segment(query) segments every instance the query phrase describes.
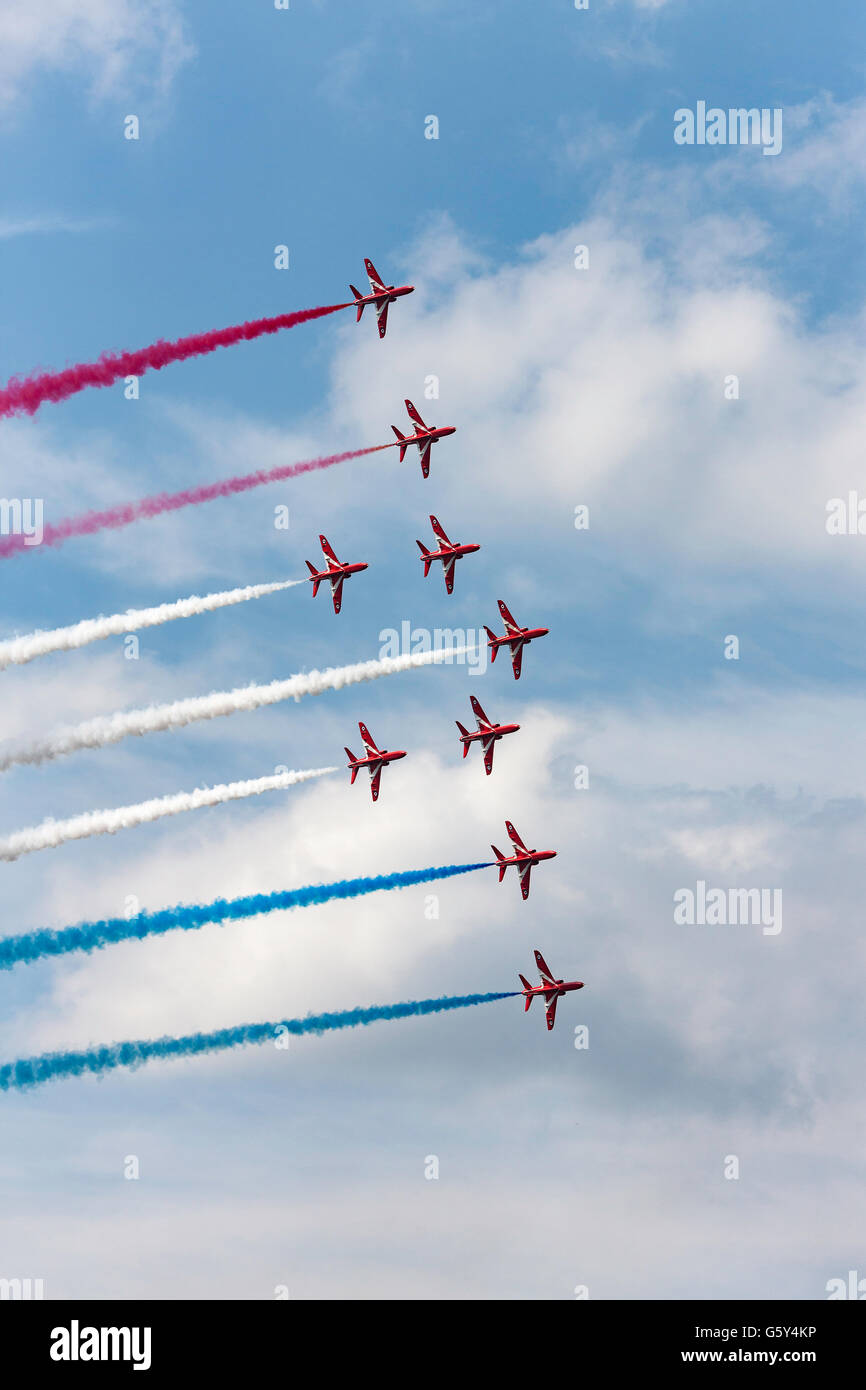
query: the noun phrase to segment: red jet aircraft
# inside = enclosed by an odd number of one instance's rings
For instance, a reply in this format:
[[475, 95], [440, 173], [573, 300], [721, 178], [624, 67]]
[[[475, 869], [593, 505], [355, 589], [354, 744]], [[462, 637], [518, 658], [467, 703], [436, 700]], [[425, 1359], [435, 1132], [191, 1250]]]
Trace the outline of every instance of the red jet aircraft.
[[451, 542], [436, 517], [430, 514], [430, 520], [434, 533], [441, 543], [439, 550], [429, 551], [420, 540], [415, 541], [422, 553], [425, 579], [428, 576], [431, 564], [435, 560], [442, 560], [446, 589], [449, 595], [453, 593], [455, 564], [457, 559], [480, 550], [480, 545], [476, 543], [461, 544]]
[[464, 759], [468, 754], [473, 741], [482, 741], [485, 771], [488, 776], [492, 772], [495, 743], [505, 735], [520, 730], [519, 724], [503, 724], [491, 723], [474, 695], [470, 695], [471, 705], [477, 721], [477, 732], [471, 734], [459, 721], [455, 721], [460, 732]]
[[525, 1012], [529, 1011], [533, 997], [542, 996], [545, 1004], [547, 1028], [550, 1032], [554, 1026], [558, 998], [569, 992], [584, 988], [583, 982], [577, 981], [566, 982], [554, 978], [540, 952], [536, 949], [533, 954], [541, 977], [541, 984], [534, 988], [522, 974], [518, 975], [524, 987], [522, 992], [525, 998]]
[[507, 866], [515, 865], [518, 870], [523, 900], [529, 897], [531, 868], [542, 861], [556, 857], [556, 851], [528, 849], [511, 822], [506, 821], [505, 825], [515, 853], [510, 857], [505, 857], [493, 844], [491, 847], [496, 857], [499, 870], [499, 883], [503, 881]]
[[408, 285], [399, 287], [385, 285], [369, 258], [365, 258], [365, 265], [371, 288], [371, 294], [365, 296], [354, 286], [350, 284], [350, 289], [353, 294], [357, 308], [357, 322], [361, 319], [364, 307], [368, 304], [375, 305], [380, 339], [385, 337], [389, 305], [400, 297], [413, 293], [414, 286]]
[[408, 414], [415, 425], [415, 432], [411, 435], [404, 435], [395, 425], [391, 427], [398, 441], [400, 463], [404, 458], [410, 444], [418, 444], [422, 473], [425, 479], [429, 477], [430, 455], [432, 444], [456, 432], [456, 426], [438, 427], [425, 424], [411, 401], [406, 398], [405, 403]]
[[372, 800], [376, 802], [378, 798], [382, 768], [389, 763], [403, 758], [407, 755], [404, 750], [391, 751], [378, 749], [364, 723], [359, 721], [359, 728], [367, 756], [357, 760], [351, 750], [345, 747], [345, 751], [350, 761], [348, 765], [351, 771], [350, 785], [354, 784], [359, 768], [370, 767]]
[[549, 628], [523, 628], [518, 625], [504, 602], [500, 599], [498, 605], [506, 630], [503, 636], [497, 637], [489, 627], [485, 626], [488, 637], [488, 646], [491, 650], [491, 664], [495, 662], [498, 649], [507, 644], [511, 649], [511, 657], [515, 680], [520, 679], [523, 647], [534, 639], [548, 634]]
[[313, 597], [317, 595], [319, 585], [326, 579], [331, 585], [334, 610], [336, 614], [340, 613], [344, 580], [359, 572], [366, 570], [369, 565], [361, 562], [349, 564], [340, 562], [324, 535], [320, 535], [319, 538], [323, 553], [327, 561], [327, 568], [318, 572], [310, 561], [305, 562], [311, 574], [310, 581], [313, 585]]

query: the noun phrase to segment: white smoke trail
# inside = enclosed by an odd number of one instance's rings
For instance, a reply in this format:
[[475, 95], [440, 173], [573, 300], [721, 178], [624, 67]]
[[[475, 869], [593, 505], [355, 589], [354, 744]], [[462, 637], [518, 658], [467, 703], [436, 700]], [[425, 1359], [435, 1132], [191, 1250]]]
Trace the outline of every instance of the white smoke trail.
[[60, 845], [75, 840], [106, 834], [152, 822], [161, 818], [285, 788], [338, 771], [338, 766], [298, 771], [289, 771], [255, 779], [197, 789], [193, 792], [172, 794], [125, 807], [89, 812], [62, 821], [46, 820], [40, 825], [20, 830], [0, 839], [0, 861], [13, 861], [26, 854]]
[[268, 595], [307, 582], [299, 579], [243, 587], [203, 596], [193, 596], [154, 607], [86, 620], [55, 630], [36, 631], [27, 635], [0, 641], [0, 671], [11, 665], [21, 665], [53, 652], [71, 650], [108, 637], [162, 624], [176, 619], [194, 616]]
[[180, 728], [192, 723], [238, 712], [251, 711], [292, 698], [296, 700], [355, 684], [457, 658], [475, 651], [474, 647], [464, 645], [412, 653], [296, 675], [264, 685], [255, 685], [131, 711], [95, 717], [71, 727], [59, 729], [45, 738], [12, 749], [0, 755], [0, 773], [16, 765], [37, 765], [81, 749], [107, 746], [129, 736]]

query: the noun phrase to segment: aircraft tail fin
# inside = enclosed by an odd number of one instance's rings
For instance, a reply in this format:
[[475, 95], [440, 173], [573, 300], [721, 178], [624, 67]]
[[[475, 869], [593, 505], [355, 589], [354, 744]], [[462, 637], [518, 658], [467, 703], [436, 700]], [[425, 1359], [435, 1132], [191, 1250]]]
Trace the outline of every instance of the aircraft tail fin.
[[357, 313], [356, 322], [361, 321], [363, 310], [365, 306], [362, 301], [362, 297], [360, 291], [355, 286], [350, 284], [349, 288], [355, 299], [357, 306]]
[[317, 595], [318, 590], [321, 579], [318, 575], [314, 565], [310, 562], [306, 560], [306, 564], [311, 573], [313, 585], [313, 597]]
[[507, 866], [504, 861], [504, 857], [495, 845], [490, 845], [493, 851], [499, 866], [499, 882], [501, 883], [504, 879]]
[[344, 746], [344, 750], [350, 760], [350, 770], [351, 774], [350, 781], [350, 785], [354, 784], [358, 771], [358, 764], [351, 750]]
[[399, 442], [399, 461], [402, 462], [404, 460], [408, 445], [408, 441], [406, 437], [397, 427], [392, 425], [392, 430]]
[[[455, 721], [459, 731], [464, 740], [468, 739], [468, 730], [464, 727], [460, 721]], [[470, 745], [468, 741], [463, 741], [463, 757], [465, 758], [468, 754]]]
[[[529, 981], [521, 974], [519, 974], [519, 978], [525, 990], [531, 990], [532, 988]], [[525, 1012], [529, 1011], [534, 994], [526, 994], [525, 1001]]]
[[[493, 631], [485, 625], [485, 631], [487, 634], [490, 643], [495, 643], [497, 639]], [[499, 648], [495, 645], [491, 645], [491, 666], [495, 661]]]
[[424, 562], [424, 577], [426, 578], [429, 574], [430, 568], [432, 561], [432, 557], [426, 546], [420, 540], [416, 540], [416, 543], [421, 551]]

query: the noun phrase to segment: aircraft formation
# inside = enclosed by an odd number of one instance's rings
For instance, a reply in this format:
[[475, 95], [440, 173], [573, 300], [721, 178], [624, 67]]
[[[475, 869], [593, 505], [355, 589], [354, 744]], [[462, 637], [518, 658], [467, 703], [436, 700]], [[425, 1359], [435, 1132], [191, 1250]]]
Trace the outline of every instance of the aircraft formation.
[[[151, 370], [354, 306], [360, 321], [367, 306], [374, 310], [380, 340], [386, 335], [390, 306], [414, 291], [414, 286], [387, 284], [367, 258], [368, 295], [350, 285], [353, 302], [321, 306], [157, 344], [132, 353], [103, 354], [98, 362], [18, 379], [0, 393], [0, 414], [33, 413], [44, 402], [61, 400], [89, 386], [107, 386], [130, 371]], [[194, 718], [210, 718], [340, 687], [347, 670], [354, 680], [375, 679], [443, 655], [438, 649], [290, 678], [97, 718], [0, 755], [0, 771], [19, 763], [41, 763], [83, 747], [105, 747], [128, 735], [183, 727]], [[238, 492], [271, 480], [320, 469], [395, 446], [403, 463], [411, 446], [417, 448], [423, 482], [429, 481], [432, 447], [456, 432], [456, 426], [427, 424], [411, 400], [405, 399], [411, 433], [392, 425], [393, 441], [185, 490], [123, 507], [91, 512], [47, 528], [43, 539], [50, 545]], [[260, 597], [305, 582], [301, 578], [186, 599], [0, 642], [0, 669], [130, 630], [131, 619], [142, 628]], [[73, 818], [17, 831], [0, 844], [0, 858], [8, 860], [75, 839], [273, 789], [274, 778], [258, 778]], [[501, 884], [510, 868], [515, 868], [523, 902], [529, 898], [532, 868], [556, 857], [556, 850], [529, 848], [511, 820], [504, 821], [511, 853], [491, 845], [495, 862], [448, 865], [312, 886], [273, 895], [275, 911], [496, 867]], [[316, 1028], [350, 1026], [371, 1021], [476, 1004], [523, 994], [526, 1012], [536, 996], [543, 998], [548, 1032], [554, 1027], [558, 999], [585, 986], [553, 975], [538, 949], [534, 951], [541, 982], [534, 987], [520, 974], [522, 991], [453, 997], [357, 1010], [313, 1020]], [[480, 542], [452, 540], [436, 514], [428, 513], [433, 542], [417, 541], [424, 581], [441, 564], [446, 596], [454, 594], [456, 562], [481, 551]], [[306, 561], [313, 599], [326, 583], [335, 615], [341, 614], [345, 582], [369, 569], [367, 560], [340, 560], [327, 535], [319, 534], [322, 562]], [[149, 920], [188, 931], [230, 906], [234, 917], [263, 911], [261, 894], [226, 904], [224, 899], [142, 913], [133, 934], [138, 937]], [[521, 730], [518, 723], [491, 720], [474, 694], [469, 696], [476, 729], [455, 720], [464, 760], [478, 742], [486, 777], [492, 776], [496, 743]], [[500, 597], [501, 635], [485, 624], [491, 669], [501, 648], [508, 650], [514, 681], [521, 679], [524, 648], [549, 634], [548, 627], [521, 625]], [[407, 750], [379, 746], [362, 720], [358, 721], [364, 753], [358, 756], [345, 746], [352, 786], [363, 768], [368, 772], [372, 802], [379, 802], [383, 768], [407, 758]], [[93, 1055], [98, 1067], [128, 1064], [127, 1056], [163, 1055], [163, 1048], [200, 1050], [202, 1034], [189, 1037], [119, 1045], [113, 1062], [104, 1049]], [[131, 936], [127, 918], [68, 928], [69, 949], [88, 949]], [[23, 1073], [22, 1085], [49, 1075], [79, 1074], [84, 1054], [52, 1055]], [[3, 939], [8, 963], [36, 960], [45, 949], [42, 932]], [[207, 1048], [231, 1046], [258, 1038], [262, 1024], [203, 1036]], [[281, 773], [281, 787], [339, 770], [328, 767]], [[0, 1091], [5, 1073], [19, 1075], [14, 1066], [0, 1069]], [[305, 1031], [310, 1021], [301, 1020], [294, 1031]], [[14, 549], [0, 547], [0, 556], [12, 555]]]
[[[504, 631], [500, 636], [485, 624], [491, 666], [502, 648], [509, 651], [514, 679], [520, 680], [524, 649], [535, 640], [548, 636], [548, 627], [520, 626], [503, 599], [497, 600]], [[532, 868], [556, 856], [556, 850], [528, 848], [510, 819], [504, 822], [512, 851], [508, 856], [492, 845], [501, 884], [509, 867], [516, 867], [523, 901], [529, 898]], [[456, 432], [456, 427], [426, 424], [411, 399], [404, 402], [414, 432], [404, 433], [392, 424], [401, 463], [411, 445], [418, 447], [422, 476], [429, 479], [432, 446]], [[426, 579], [435, 560], [442, 563], [447, 595], [453, 595], [456, 561], [481, 549], [480, 544], [451, 541], [437, 516], [430, 514], [430, 522], [437, 544], [434, 550], [417, 540]], [[499, 724], [489, 720], [476, 696], [469, 696], [477, 727], [472, 733], [456, 720], [465, 759], [473, 742], [481, 743], [486, 776], [492, 774], [495, 743], [521, 728], [517, 723]], [[389, 306], [401, 297], [413, 292], [414, 286], [388, 286], [367, 257], [365, 264], [371, 291], [366, 296], [351, 285], [359, 322], [366, 304], [376, 307], [380, 339], [385, 336]], [[565, 994], [584, 987], [581, 981], [565, 982], [553, 976], [537, 948], [534, 955], [542, 980], [534, 989], [521, 974], [526, 1012], [536, 994], [544, 1000], [548, 1032], [554, 1028], [557, 1000]], [[406, 750], [389, 751], [378, 747], [363, 722], [358, 722], [366, 756], [357, 759], [347, 746], [351, 784], [361, 767], [369, 768], [372, 801], [378, 801], [382, 768], [406, 756]], [[330, 569], [319, 575], [308, 561], [315, 593], [324, 576], [331, 582], [335, 613], [339, 612], [343, 579], [368, 567], [364, 564], [342, 565], [323, 536], [319, 538]]]

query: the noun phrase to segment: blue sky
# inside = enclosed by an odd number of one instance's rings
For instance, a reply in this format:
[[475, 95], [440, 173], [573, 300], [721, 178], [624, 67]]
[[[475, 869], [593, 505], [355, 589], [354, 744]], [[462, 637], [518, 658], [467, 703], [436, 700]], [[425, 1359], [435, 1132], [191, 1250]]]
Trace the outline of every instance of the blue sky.
[[[863, 536], [828, 537], [825, 503], [863, 485], [863, 7], [730, 3], [458, 4], [216, 3], [60, 4], [50, 23], [11, 0], [0, 11], [0, 143], [2, 147], [0, 378], [343, 297], [369, 257], [417, 293], [393, 308], [386, 341], [348, 314], [142, 377], [139, 401], [97, 390], [1, 426], [5, 497], [44, 496], [47, 518], [386, 439], [406, 397], [459, 433], [436, 448], [429, 482], [392, 452], [150, 523], [3, 562], [0, 636], [302, 572], [324, 530], [342, 556], [371, 565], [348, 585], [340, 618], [305, 588], [143, 633], [135, 663], [117, 639], [2, 674], [2, 722], [12, 740], [93, 715], [377, 655], [385, 628], [493, 624], [499, 597], [551, 635], [527, 652], [519, 686], [505, 668], [431, 670], [6, 773], [0, 831], [202, 785], [336, 761], [360, 719], [409, 758], [385, 773], [379, 805], [347, 777], [52, 850], [3, 866], [6, 932], [192, 900], [481, 856], [507, 816], [559, 859], [537, 869], [529, 904], [491, 875], [441, 884], [435, 917], [421, 889], [133, 945], [0, 978], [2, 1057], [448, 992], [509, 988], [539, 945], [556, 969], [587, 981], [549, 1036], [518, 1003], [295, 1043], [287, 1057], [263, 1048], [5, 1097], [0, 1155], [9, 1201], [0, 1277], [44, 1277], [49, 1296], [269, 1298], [283, 1284], [294, 1297], [571, 1298], [580, 1284], [594, 1297], [823, 1297], [826, 1280], [863, 1266], [862, 1128], [855, 1060], [862, 1041]], [[784, 149], [675, 146], [673, 111], [696, 104], [783, 108]], [[783, 890], [785, 928], [674, 926], [673, 892], [697, 882]], [[488, 780], [454, 740], [473, 692], [495, 718], [521, 722]], [[417, 561], [432, 510], [454, 537], [483, 545], [459, 565], [454, 598]], [[122, 138], [127, 114], [141, 117], [140, 141]], [[123, 1181], [127, 1154], [140, 1157], [141, 1179]], [[292, 268], [274, 270], [274, 246], [286, 243]], [[727, 634], [740, 637], [740, 661], [722, 657]], [[590, 1026], [589, 1051], [574, 1049], [575, 1025]], [[590, 246], [590, 269], [574, 269], [575, 245]], [[576, 765], [590, 767], [590, 790], [573, 788]], [[590, 530], [572, 526], [579, 503], [590, 506]]]

